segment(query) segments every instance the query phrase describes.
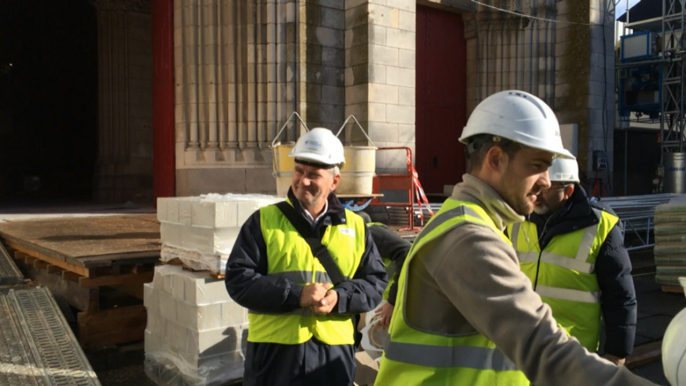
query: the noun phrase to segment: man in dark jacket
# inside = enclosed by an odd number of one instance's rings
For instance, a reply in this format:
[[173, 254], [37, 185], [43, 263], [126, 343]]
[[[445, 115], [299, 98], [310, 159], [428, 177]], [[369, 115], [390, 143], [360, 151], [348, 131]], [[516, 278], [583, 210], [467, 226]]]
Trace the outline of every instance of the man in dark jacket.
[[[355, 371], [353, 315], [370, 311], [378, 305], [387, 282], [384, 267], [362, 218], [350, 211], [344, 209], [333, 192], [341, 179], [339, 168], [345, 163], [343, 145], [328, 129], [315, 128], [300, 137], [290, 155], [296, 158], [292, 183], [286, 203], [263, 207], [252, 215], [242, 227], [227, 263], [226, 284], [230, 296], [239, 304], [249, 310], [250, 324], [243, 385], [352, 385]], [[330, 253], [329, 266], [325, 255], [319, 247], [315, 256], [303, 234], [312, 233]], [[304, 224], [299, 229], [293, 224]]]
[[399, 278], [401, 270], [411, 247], [411, 243], [403, 238], [397, 233], [382, 223], [371, 222], [371, 219], [367, 213], [363, 212], [359, 212], [360, 216], [364, 219], [370, 232], [384, 264], [389, 278], [389, 283], [383, 295], [383, 299], [387, 301], [379, 307], [375, 312], [380, 314], [380, 318], [379, 323], [387, 327], [389, 326], [397, 295]]
[[623, 244], [623, 237], [619, 220], [612, 210], [590, 203], [584, 190], [579, 184], [577, 160], [555, 159], [549, 170], [551, 188], [540, 194], [529, 220], [510, 227], [510, 237], [517, 252], [522, 270], [531, 280], [535, 290], [545, 302], [549, 304], [558, 323], [590, 351], [598, 351], [602, 316], [606, 329], [605, 358], [617, 364], [623, 364], [626, 358], [632, 351], [635, 335], [637, 306], [629, 256]]

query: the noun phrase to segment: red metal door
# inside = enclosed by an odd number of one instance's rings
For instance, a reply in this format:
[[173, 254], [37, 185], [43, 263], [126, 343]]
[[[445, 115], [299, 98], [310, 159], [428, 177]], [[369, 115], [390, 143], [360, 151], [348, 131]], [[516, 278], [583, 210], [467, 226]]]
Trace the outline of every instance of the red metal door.
[[462, 16], [458, 14], [417, 5], [416, 98], [416, 157], [415, 161], [420, 180], [427, 193], [442, 193], [444, 185], [458, 183], [465, 170], [464, 147], [458, 140], [466, 123], [466, 46]]

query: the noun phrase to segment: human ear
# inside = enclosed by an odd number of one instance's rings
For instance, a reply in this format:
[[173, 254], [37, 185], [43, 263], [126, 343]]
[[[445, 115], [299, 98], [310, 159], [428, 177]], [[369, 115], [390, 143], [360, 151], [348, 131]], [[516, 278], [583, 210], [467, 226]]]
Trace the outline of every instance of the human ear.
[[333, 179], [331, 190], [332, 191], [334, 191], [337, 187], [339, 184], [341, 176], [342, 175], [338, 174], [334, 176]]
[[568, 198], [572, 196], [574, 192], [574, 185], [568, 185], [570, 186], [566, 186], [564, 189], [565, 198]]
[[501, 167], [507, 165], [507, 156], [505, 152], [498, 146], [492, 146], [488, 151], [485, 158], [484, 162], [487, 168], [491, 169], [493, 171], [501, 171]]

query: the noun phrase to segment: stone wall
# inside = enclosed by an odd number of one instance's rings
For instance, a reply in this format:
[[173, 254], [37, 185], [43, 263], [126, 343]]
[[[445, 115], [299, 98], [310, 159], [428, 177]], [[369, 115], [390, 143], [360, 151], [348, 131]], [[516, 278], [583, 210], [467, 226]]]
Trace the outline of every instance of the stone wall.
[[[304, 2], [289, 0], [229, 0], [225, 1], [205, 0], [174, 0], [174, 36], [176, 95], [176, 191], [179, 196], [216, 192], [250, 192], [267, 193], [275, 191], [275, 181], [271, 175], [272, 154], [269, 147], [277, 132], [290, 113], [298, 108], [300, 88], [298, 82], [299, 38], [300, 28], [296, 25]], [[281, 141], [295, 140], [297, 127], [291, 125], [281, 137]]]
[[[379, 147], [410, 146], [414, 151], [415, 139], [415, 98], [416, 0], [372, 0], [368, 1], [346, 0], [346, 29], [345, 48], [346, 70], [345, 74], [346, 96], [346, 115], [353, 114], [367, 130], [374, 144]], [[377, 157], [377, 172], [396, 172], [404, 169], [405, 161], [405, 152], [378, 152]], [[347, 128], [346, 141], [366, 145], [368, 141], [355, 129]]]

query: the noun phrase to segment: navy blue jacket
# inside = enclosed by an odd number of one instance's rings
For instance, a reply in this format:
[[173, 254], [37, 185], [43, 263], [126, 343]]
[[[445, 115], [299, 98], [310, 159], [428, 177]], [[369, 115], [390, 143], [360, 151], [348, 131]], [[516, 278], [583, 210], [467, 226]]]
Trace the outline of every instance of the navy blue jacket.
[[[263, 313], [285, 313], [300, 308], [299, 301], [302, 288], [289, 278], [267, 275], [267, 263], [266, 244], [263, 237], [260, 224], [259, 209], [243, 225], [227, 262], [225, 281], [228, 292], [234, 301], [246, 308]], [[334, 288], [338, 293], [338, 302], [332, 313], [341, 314], [358, 314], [372, 310], [381, 302], [383, 292], [387, 284], [387, 275], [383, 264], [369, 231], [365, 230], [365, 250], [360, 264], [352, 279], [339, 284]], [[313, 226], [322, 237], [328, 226], [341, 224], [345, 218], [345, 210], [333, 192], [328, 198], [328, 211]], [[300, 214], [303, 209], [295, 197], [289, 189], [288, 198]]]
[[[606, 335], [606, 340], [604, 348], [605, 353], [624, 358], [632, 353], [636, 331], [637, 309], [636, 293], [631, 272], [632, 268], [629, 256], [624, 244], [621, 226], [619, 221], [608, 235], [599, 252], [595, 267], [598, 282], [601, 292], [601, 305]], [[542, 250], [546, 247], [553, 237], [564, 234], [599, 223], [599, 217], [592, 211], [592, 207], [615, 214], [611, 208], [602, 207], [597, 203], [590, 203], [584, 189], [576, 183], [574, 192], [565, 205], [557, 210], [547, 219], [533, 212], [528, 219], [537, 225], [539, 237], [539, 245]]]
[[411, 243], [401, 237], [395, 232], [382, 224], [370, 223], [367, 228], [371, 231], [374, 241], [382, 258], [387, 258], [391, 261], [392, 267], [387, 272], [393, 275], [395, 280], [390, 288], [387, 299], [390, 304], [395, 305], [401, 270], [411, 247]]

